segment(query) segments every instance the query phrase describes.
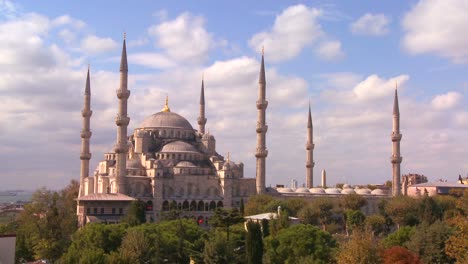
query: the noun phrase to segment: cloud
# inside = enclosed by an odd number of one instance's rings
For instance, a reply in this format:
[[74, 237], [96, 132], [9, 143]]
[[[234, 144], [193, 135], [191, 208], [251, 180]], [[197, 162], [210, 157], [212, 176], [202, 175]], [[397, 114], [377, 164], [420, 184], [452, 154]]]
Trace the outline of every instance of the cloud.
[[258, 52], [264, 47], [268, 58], [272, 61], [281, 61], [290, 59], [298, 55], [304, 47], [308, 46], [320, 39], [324, 34], [320, 24], [317, 21], [323, 11], [315, 8], [310, 8], [304, 5], [300, 4], [286, 8], [281, 14], [276, 17], [273, 27], [267, 31], [264, 31], [256, 34], [250, 39], [249, 44], [252, 48]]
[[173, 20], [163, 22], [159, 24], [151, 26], [148, 30], [149, 35], [154, 38], [156, 46], [162, 49], [167, 55], [175, 60], [186, 63], [200, 63], [207, 59], [208, 51], [216, 45], [216, 43], [211, 33], [207, 32], [204, 26], [205, 22], [203, 17], [199, 16], [195, 16], [187, 12], [180, 15]]
[[110, 38], [101, 38], [94, 35], [89, 35], [82, 40], [81, 45], [82, 50], [86, 53], [91, 54], [96, 54], [110, 51], [114, 50], [118, 48], [118, 46], [117, 42]]
[[464, 0], [420, 0], [410, 11], [406, 13], [402, 21], [402, 26], [405, 33], [402, 40], [402, 44], [405, 50], [411, 54], [422, 54], [426, 53], [433, 54], [449, 59], [456, 63], [468, 63], [468, 34], [466, 34], [466, 25], [468, 25], [468, 16], [466, 16], [466, 10], [468, 10], [468, 2]]
[[133, 53], [127, 56], [131, 64], [135, 64], [142, 65], [148, 67], [157, 69], [166, 68], [170, 68], [176, 66], [176, 63], [172, 60], [166, 56], [158, 53], [145, 52], [147, 53]]
[[448, 93], [436, 96], [432, 99], [431, 104], [432, 107], [437, 110], [446, 110], [451, 109], [455, 107], [459, 104], [463, 97], [461, 93], [455, 92], [448, 92]]
[[344, 53], [341, 48], [341, 43], [338, 41], [325, 41], [321, 43], [320, 43], [318, 47], [315, 52], [316, 52], [317, 56], [325, 60], [331, 61], [339, 59], [344, 57]]
[[350, 29], [353, 34], [361, 35], [376, 36], [381, 36], [385, 35], [389, 32], [388, 25], [390, 23], [390, 19], [383, 14], [375, 14], [367, 13], [361, 17], [350, 25]]

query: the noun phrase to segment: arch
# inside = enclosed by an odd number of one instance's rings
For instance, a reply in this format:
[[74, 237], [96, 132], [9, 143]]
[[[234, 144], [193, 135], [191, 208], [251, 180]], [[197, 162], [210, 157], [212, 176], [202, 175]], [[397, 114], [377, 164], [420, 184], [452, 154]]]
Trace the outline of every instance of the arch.
[[169, 202], [166, 200], [165, 200], [162, 205], [162, 210], [164, 211], [168, 211], [170, 208]]
[[217, 208], [223, 208], [223, 202], [222, 201], [218, 201], [217, 206]]
[[182, 205], [182, 209], [185, 210], [189, 210], [189, 202], [186, 200], [185, 200]]
[[190, 204], [190, 211], [196, 211], [197, 207], [197, 205], [196, 201], [192, 201]]
[[146, 211], [153, 211], [153, 203], [150, 199], [148, 202], [147, 200], [146, 207]]
[[170, 210], [177, 210], [177, 203], [174, 199], [170, 204]]
[[209, 209], [210, 211], [214, 211], [216, 208], [216, 203], [213, 201], [211, 201], [209, 205]]
[[203, 201], [202, 201], [200, 201], [198, 202], [197, 211], [204, 211], [204, 206], [205, 208], [204, 203]]

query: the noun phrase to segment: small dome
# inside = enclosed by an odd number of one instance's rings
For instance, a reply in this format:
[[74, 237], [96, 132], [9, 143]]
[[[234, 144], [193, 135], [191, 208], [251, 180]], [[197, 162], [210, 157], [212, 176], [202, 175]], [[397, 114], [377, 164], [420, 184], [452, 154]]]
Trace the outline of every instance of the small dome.
[[386, 192], [384, 190], [380, 189], [376, 189], [370, 192], [372, 193], [370, 194], [375, 195], [386, 195]]
[[127, 169], [139, 169], [144, 168], [139, 157], [135, 156], [133, 158], [128, 160], [126, 164]]
[[313, 188], [309, 189], [310, 193], [319, 194], [324, 194], [326, 193], [324, 189], [322, 188]]
[[226, 161], [225, 163], [224, 161], [223, 168], [224, 170], [235, 169], [239, 168], [238, 167], [238, 165], [231, 161]]
[[344, 184], [342, 188], [343, 189], [347, 189], [352, 187], [348, 184]]
[[355, 192], [360, 195], [369, 195], [371, 194], [371, 190], [369, 189], [355, 189]]
[[195, 147], [188, 143], [181, 141], [175, 141], [164, 145], [160, 152], [162, 153], [167, 152], [193, 152], [198, 153], [198, 152], [195, 148]]
[[139, 127], [142, 128], [177, 128], [193, 130], [193, 129], [189, 122], [183, 117], [175, 113], [171, 112], [159, 112], [147, 117], [146, 117]]
[[357, 193], [353, 190], [354, 189], [348, 188], [344, 189], [340, 192], [343, 194], [353, 194]]
[[176, 167], [196, 167], [192, 162], [186, 161], [182, 161], [178, 163], [177, 163]]
[[295, 192], [290, 188], [278, 188], [277, 191], [281, 193]]
[[341, 190], [337, 188], [328, 188], [324, 190], [326, 191], [325, 192], [328, 194], [341, 194]]
[[309, 190], [310, 189], [304, 188], [299, 188], [294, 191], [297, 193], [310, 193]]

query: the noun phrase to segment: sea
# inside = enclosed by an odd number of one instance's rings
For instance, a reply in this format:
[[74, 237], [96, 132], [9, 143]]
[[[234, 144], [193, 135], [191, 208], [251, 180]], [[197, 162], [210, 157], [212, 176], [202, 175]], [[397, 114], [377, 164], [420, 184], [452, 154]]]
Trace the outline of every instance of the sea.
[[15, 203], [18, 201], [27, 202], [31, 201], [31, 196], [32, 198], [33, 191], [18, 191], [16, 196], [4, 195], [0, 195], [0, 204], [9, 203]]

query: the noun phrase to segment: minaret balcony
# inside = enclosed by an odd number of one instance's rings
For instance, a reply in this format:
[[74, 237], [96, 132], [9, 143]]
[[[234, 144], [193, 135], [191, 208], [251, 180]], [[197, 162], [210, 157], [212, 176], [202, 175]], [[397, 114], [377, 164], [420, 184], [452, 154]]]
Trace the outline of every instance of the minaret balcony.
[[81, 134], [81, 138], [90, 138], [92, 134], [92, 132], [88, 130], [82, 130], [80, 134]]
[[397, 164], [401, 163], [403, 158], [400, 156], [398, 156], [392, 155], [390, 159], [391, 159], [391, 163], [393, 164]]
[[83, 109], [82, 111], [82, 115], [84, 118], [88, 118], [91, 117], [92, 113], [92, 111], [90, 110]]
[[126, 89], [117, 89], [116, 92], [118, 99], [128, 99], [130, 95], [130, 91]]
[[123, 116], [117, 115], [115, 119], [116, 125], [119, 126], [128, 126], [130, 119], [129, 117], [125, 116]]
[[313, 151], [315, 144], [313, 143], [306, 143], [306, 150], [311, 150], [312, 149]]
[[392, 142], [401, 141], [402, 136], [403, 135], [397, 132], [395, 133], [394, 131], [391, 136], [391, 138]]
[[91, 153], [81, 153], [80, 155], [80, 159], [83, 160], [90, 160], [91, 158]]
[[266, 109], [268, 105], [268, 101], [264, 100], [260, 100], [256, 101], [257, 110], [258, 109]]
[[127, 153], [128, 151], [128, 146], [124, 144], [120, 144], [118, 142], [114, 147], [115, 154], [116, 153]]
[[266, 133], [268, 129], [268, 126], [267, 125], [263, 125], [257, 122], [256, 131], [258, 133], [264, 133], [262, 132]]
[[258, 158], [262, 158], [267, 157], [268, 153], [268, 150], [264, 148], [257, 148], [255, 156]]
[[203, 117], [202, 119], [202, 117], [198, 117], [197, 120], [199, 125], [205, 125], [207, 121], [207, 118]]
[[315, 165], [315, 162], [311, 161], [313, 162], [306, 162], [306, 168], [311, 168], [312, 166], [312, 169]]

